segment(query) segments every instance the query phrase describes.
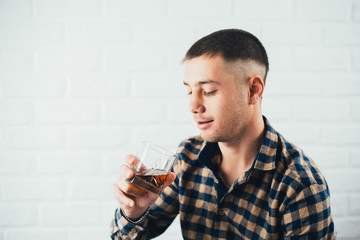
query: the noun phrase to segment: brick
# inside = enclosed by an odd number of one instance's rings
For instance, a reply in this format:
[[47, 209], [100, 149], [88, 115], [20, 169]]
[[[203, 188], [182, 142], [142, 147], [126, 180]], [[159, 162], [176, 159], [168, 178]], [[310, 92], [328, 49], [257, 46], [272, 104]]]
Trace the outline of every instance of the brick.
[[[292, 2], [284, 0], [276, 0], [271, 2], [267, 1], [257, 0], [249, 2], [250, 1], [241, 0], [239, 1], [234, 1], [234, 10], [235, 18], [245, 19], [247, 20], [251, 19], [253, 21], [265, 20], [267, 22], [277, 20], [281, 20], [283, 21], [292, 19]], [[259, 15], [259, 5], [262, 9], [266, 9], [266, 11], [262, 11]]]
[[[321, 92], [319, 89], [322, 89], [322, 80], [316, 77], [306, 76], [292, 76], [290, 79], [288, 75], [284, 75], [272, 74], [270, 73], [266, 81], [264, 93], [265, 96], [274, 97], [278, 97], [285, 96], [286, 98], [283, 97], [280, 99], [284, 100], [285, 99], [290, 101], [291, 97], [295, 96], [301, 98], [305, 96], [309, 97], [310, 96], [320, 96]], [[268, 100], [264, 98], [263, 104]], [[309, 86], [313, 86], [310, 89]]]
[[133, 131], [133, 135], [132, 135], [134, 143], [139, 143], [144, 140], [146, 140], [162, 146], [170, 150], [175, 152], [180, 142], [187, 138], [191, 136], [199, 135], [197, 128], [195, 124], [180, 124], [166, 125], [164, 124], [160, 126], [158, 125], [153, 126], [151, 125], [144, 127], [135, 127]]
[[314, 51], [306, 50], [303, 51], [296, 51], [294, 54], [294, 67], [299, 70], [303, 70], [322, 71], [327, 70], [329, 71], [344, 70], [348, 69], [350, 65], [349, 55], [345, 51], [335, 50], [312, 50]]
[[130, 82], [127, 76], [121, 75], [107, 75], [102, 73], [98, 75], [97, 74], [87, 75], [79, 75], [70, 77], [69, 84], [69, 95], [79, 97], [109, 97], [128, 96], [130, 91]]
[[262, 41], [266, 44], [274, 44], [283, 46], [291, 44], [292, 45], [310, 45], [308, 44], [316, 45], [321, 43], [322, 39], [322, 32], [320, 27], [316, 26], [303, 25], [291, 24], [276, 24], [276, 26], [267, 26], [262, 29], [262, 37], [261, 41]]
[[101, 117], [101, 105], [100, 101], [93, 101], [55, 100], [57, 101], [52, 101], [42, 102], [38, 104], [37, 112], [38, 110], [37, 118], [40, 123], [62, 124], [63, 123], [93, 123], [99, 121]]
[[353, 69], [359, 70], [360, 68], [360, 51], [352, 51], [351, 60], [351, 65]]
[[35, 103], [34, 103], [30, 101], [24, 102], [26, 101], [14, 101], [4, 100], [0, 102], [0, 125], [15, 125], [30, 124], [35, 122]]
[[[226, 1], [214, 0], [207, 1], [205, 0], [196, 1], [196, 2], [190, 0], [180, 1], [173, 0], [169, 2], [169, 8], [170, 16], [175, 17], [180, 17], [184, 18], [193, 17], [191, 18], [208, 17], [225, 18], [229, 17], [231, 13], [231, 1], [227, 0]], [[206, 11], [204, 11], [204, 6], [206, 6]]]
[[[223, 29], [229, 29], [229, 23], [226, 21], [222, 21], [220, 22], [215, 19], [213, 22], [208, 22], [200, 25], [199, 28], [198, 32], [199, 32], [197, 36], [193, 36], [192, 42], [190, 43], [193, 43], [199, 39], [199, 38], [220, 30]], [[263, 41], [262, 34], [262, 30], [261, 25], [260, 27], [258, 23], [242, 21], [238, 23], [233, 22], [231, 23], [232, 27], [230, 28], [238, 28], [249, 32], [259, 38], [262, 43], [264, 43]], [[190, 45], [186, 47], [189, 49]], [[186, 50], [183, 54], [185, 55]]]
[[114, 198], [110, 201], [103, 201], [101, 205], [102, 214], [103, 222], [104, 224], [108, 224], [110, 218], [111, 219], [112, 219], [115, 213], [115, 210], [119, 207], [119, 203]]
[[183, 73], [173, 72], [156, 72], [158, 73], [146, 74], [138, 74], [133, 76], [132, 85], [132, 95], [136, 97], [185, 97], [187, 93], [185, 88], [183, 84]]
[[29, 20], [31, 19], [33, 15], [32, 10], [32, 0], [3, 0], [1, 1], [0, 14], [0, 22], [11, 22], [25, 20]]
[[359, 182], [360, 170], [356, 169], [332, 169], [330, 170], [322, 170], [323, 173], [326, 179], [331, 192], [334, 193], [343, 193], [359, 191], [360, 187], [358, 183]]
[[349, 20], [350, 16], [350, 8], [347, 2], [339, 1], [332, 1], [320, 0], [316, 1], [306, 0], [297, 0], [295, 3], [295, 16], [294, 16], [296, 20], [311, 21], [344, 21]]
[[0, 72], [30, 72], [34, 70], [34, 52], [29, 49], [28, 49], [21, 47], [12, 47], [4, 48], [4, 47], [0, 49]]
[[152, 123], [161, 122], [166, 119], [166, 111], [165, 104], [161, 101], [157, 100], [139, 99], [124, 101], [105, 101], [103, 109], [105, 122], [127, 123], [131, 123], [135, 124], [140, 123]]
[[352, 19], [357, 22], [359, 22], [360, 20], [360, 4], [358, 3], [354, 3], [353, 7], [352, 8]]
[[6, 174], [13, 175], [18, 174], [25, 175], [34, 174], [36, 171], [36, 154], [32, 152], [28, 152], [20, 151], [22, 152], [14, 151], [1, 151], [0, 154], [0, 174]]
[[[190, 46], [187, 44], [181, 44], [177, 45], [174, 45], [167, 50], [168, 59], [167, 60], [168, 68], [175, 72], [181, 72], [183, 77], [184, 70], [184, 66], [183, 62], [182, 62], [185, 55]], [[197, 40], [197, 36], [196, 38], [194, 37], [192, 42], [194, 42]]]
[[292, 106], [292, 102], [291, 100], [287, 101], [284, 101], [284, 99], [271, 97], [264, 97], [264, 102], [263, 100], [262, 107], [263, 115], [267, 117], [270, 121], [275, 120], [287, 120], [290, 118], [291, 114]]
[[80, 47], [82, 48], [67, 47], [62, 49], [56, 48], [47, 48], [39, 49], [37, 53], [38, 55], [38, 67], [40, 71], [48, 72], [49, 71], [59, 72], [63, 71], [74, 72], [94, 72], [100, 69], [102, 65], [102, 53], [99, 49], [88, 48]]
[[14, 75], [0, 75], [0, 83], [3, 85], [1, 90], [4, 97], [59, 97], [65, 95], [66, 85], [66, 77], [62, 76], [42, 74], [35, 74], [27, 75], [18, 74]]
[[360, 100], [354, 101], [356, 100], [354, 100], [351, 105], [351, 117], [354, 119], [360, 119]]
[[30, 178], [22, 179], [21, 178], [16, 180], [8, 180], [4, 181], [4, 188], [3, 186], [4, 198], [6, 200], [60, 200], [66, 198], [66, 183], [64, 180], [48, 179], [45, 178], [37, 179]]
[[340, 124], [332, 125], [334, 124], [330, 125], [324, 126], [322, 128], [322, 135], [321, 139], [323, 143], [330, 144], [339, 145], [344, 144], [356, 144], [360, 143], [360, 138], [359, 140], [358, 134], [360, 131], [360, 126], [357, 124], [345, 124], [347, 125]]
[[349, 196], [349, 211], [350, 215], [355, 216], [360, 216], [360, 208], [359, 204], [360, 200], [360, 194], [358, 193], [351, 193]]
[[300, 100], [293, 103], [292, 113], [293, 117], [299, 120], [310, 120], [308, 121], [317, 120], [322, 120], [326, 119], [327, 121], [334, 120], [348, 120], [350, 115], [350, 102], [347, 100], [320, 100], [316, 98], [312, 99], [309, 98], [305, 100]]
[[347, 194], [343, 193], [333, 193], [335, 194], [331, 194], [331, 211], [334, 218], [343, 217], [347, 215], [348, 211], [348, 199]]
[[358, 239], [358, 238], [360, 235], [360, 228], [358, 227], [360, 224], [360, 220], [359, 218], [353, 219], [348, 219], [344, 218], [346, 219], [339, 219], [335, 221], [336, 230], [337, 234], [336, 239], [348, 239], [353, 240]]
[[139, 43], [144, 43], [157, 44], [161, 43], [165, 44], [180, 43], [188, 44], [189, 45], [193, 43], [192, 37], [196, 35], [196, 30], [195, 26], [184, 25], [184, 23], [170, 22], [163, 23], [163, 21], [159, 22], [151, 21], [152, 22], [134, 24], [133, 26], [134, 38], [134, 42]]
[[89, 178], [73, 179], [69, 179], [68, 185], [70, 190], [68, 191], [70, 200], [112, 200], [113, 198], [111, 192], [111, 187], [114, 183], [113, 179], [104, 179], [104, 177], [99, 178]]
[[161, 18], [166, 16], [166, 0], [155, 0], [150, 2], [146, 0], [136, 0], [132, 1], [118, 0], [105, 0], [104, 5], [106, 10], [104, 10], [106, 18], [113, 19], [123, 19], [134, 18], [138, 19], [145, 18], [150, 18], [152, 19], [157, 18]]
[[358, 149], [352, 148], [350, 154], [350, 166], [353, 167], [357, 168], [360, 167], [360, 160], [359, 162], [360, 156], [360, 150]]
[[153, 45], [139, 45], [137, 46], [129, 46], [110, 49], [106, 50], [105, 63], [105, 70], [112, 72], [139, 72], [154, 71], [159, 70], [163, 68], [165, 64], [165, 53], [163, 49]]
[[352, 75], [347, 75], [341, 74], [343, 75], [339, 75], [327, 76], [322, 79], [323, 83], [322, 90], [323, 94], [327, 96], [358, 96], [360, 93], [360, 82], [358, 78], [358, 76]]
[[117, 176], [119, 175], [119, 170], [121, 165], [125, 163], [125, 158], [127, 154], [134, 153], [131, 148], [130, 146], [126, 146], [122, 148], [122, 150], [114, 152], [108, 152], [104, 157], [104, 162], [105, 172], [110, 174], [116, 177]]
[[188, 98], [183, 100], [171, 100], [167, 102], [167, 118], [168, 122], [173, 123], [174, 123], [196, 124], [195, 123], [193, 119], [188, 107], [189, 106], [189, 102]]
[[67, 25], [67, 32], [69, 41], [73, 43], [97, 43], [101, 44], [108, 43], [130, 43], [132, 39], [132, 33], [131, 28], [129, 24], [98, 24], [92, 23], [94, 24], [73, 24]]
[[16, 23], [12, 24], [0, 24], [0, 28], [2, 33], [2, 37], [0, 40], [1, 45], [19, 45], [26, 46], [50, 44], [59, 44], [65, 42], [65, 27], [59, 24], [23, 24]]
[[130, 133], [128, 129], [119, 127], [78, 127], [76, 128], [71, 128], [69, 131], [69, 135], [67, 145], [72, 148], [96, 148], [94, 149], [103, 148], [117, 148], [128, 141], [130, 136]]
[[18, 127], [14, 128], [12, 127], [8, 127], [3, 130], [3, 143], [5, 149], [54, 149], [63, 146], [65, 138], [65, 133], [63, 129], [52, 127]]
[[281, 72], [292, 70], [294, 61], [292, 53], [287, 49], [283, 47], [273, 46], [266, 46], [265, 45], [268, 56], [270, 68], [270, 71], [268, 77], [272, 77], [271, 76], [272, 73]]
[[72, 226], [87, 226], [98, 225], [101, 221], [101, 213], [99, 204], [83, 202], [79, 203], [43, 203], [40, 207], [40, 224], [44, 226], [54, 225], [59, 226], [59, 225]]
[[311, 147], [307, 149], [306, 154], [307, 154], [312, 158], [319, 168], [320, 170], [337, 169], [343, 169], [347, 167], [349, 163], [350, 155], [350, 154], [347, 150], [340, 147], [336, 148], [332, 147], [333, 148], [315, 146], [317, 147]]
[[27, 226], [35, 225], [38, 221], [38, 208], [33, 204], [8, 203], [4, 202], [0, 205], [0, 225], [1, 227], [10, 226], [22, 226], [29, 225]]
[[340, 26], [334, 26], [327, 28], [325, 28], [324, 33], [324, 43], [328, 45], [335, 46], [354, 45], [352, 46], [360, 45], [360, 28], [356, 26], [338, 25]]
[[97, 153], [81, 152], [75, 152], [67, 151], [65, 152], [54, 152], [42, 153], [38, 158], [38, 170], [40, 174], [45, 175], [52, 175], [56, 174], [60, 175], [67, 174], [76, 175], [95, 174], [101, 172], [102, 168], [101, 155]]
[[55, 0], [34, 0], [35, 18], [44, 20], [42, 19], [62, 20], [69, 21], [70, 19], [75, 21], [80, 20], [89, 20], [100, 19], [102, 12], [102, 7], [101, 0], [65, 0], [60, 2]]
[[68, 234], [66, 230], [48, 229], [42, 229], [35, 228], [31, 229], [24, 229], [8, 230], [6, 233], [6, 239], [9, 240], [35, 240], [33, 239], [40, 240], [46, 240], [50, 239], [55, 240], [62, 240], [67, 239]]
[[[106, 230], [105, 232], [103, 227], [94, 227], [90, 229], [73, 229], [69, 230], [69, 237], [66, 239], [71, 240], [92, 240], [105, 239], [109, 238], [109, 234]], [[109, 225], [109, 221], [108, 219], [108, 224], [106, 225]]]
[[289, 141], [294, 142], [297, 146], [301, 147], [302, 144], [313, 144], [319, 141], [321, 135], [320, 134], [320, 128], [314, 124], [299, 123], [299, 122], [292, 121], [291, 123], [285, 122], [278, 122], [278, 120], [272, 120], [272, 126], [279, 132]]

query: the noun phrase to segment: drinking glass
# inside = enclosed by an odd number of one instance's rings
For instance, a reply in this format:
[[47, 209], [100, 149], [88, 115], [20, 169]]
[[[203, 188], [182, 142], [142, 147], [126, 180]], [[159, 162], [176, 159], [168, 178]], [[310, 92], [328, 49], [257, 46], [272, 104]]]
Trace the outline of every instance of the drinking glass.
[[127, 180], [148, 191], [150, 191], [156, 194], [160, 194], [162, 190], [170, 170], [178, 156], [169, 151], [162, 147], [146, 141], [142, 141], [140, 147], [135, 155], [137, 159], [134, 164], [130, 167], [134, 172], [133, 177]]

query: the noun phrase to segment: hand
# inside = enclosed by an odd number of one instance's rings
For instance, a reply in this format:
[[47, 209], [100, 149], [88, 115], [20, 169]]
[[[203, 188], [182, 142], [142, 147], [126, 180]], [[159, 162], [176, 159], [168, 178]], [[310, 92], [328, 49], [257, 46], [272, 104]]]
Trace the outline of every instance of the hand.
[[[112, 188], [112, 193], [119, 203], [121, 207], [125, 213], [130, 219], [135, 220], [141, 217], [148, 208], [151, 205], [155, 202], [159, 195], [145, 190], [126, 180], [133, 177], [134, 173], [131, 167], [139, 160], [133, 155], [126, 155], [126, 163], [120, 167], [120, 174]], [[173, 173], [169, 173], [169, 174], [164, 185], [164, 188], [171, 184], [175, 179], [176, 175]]]

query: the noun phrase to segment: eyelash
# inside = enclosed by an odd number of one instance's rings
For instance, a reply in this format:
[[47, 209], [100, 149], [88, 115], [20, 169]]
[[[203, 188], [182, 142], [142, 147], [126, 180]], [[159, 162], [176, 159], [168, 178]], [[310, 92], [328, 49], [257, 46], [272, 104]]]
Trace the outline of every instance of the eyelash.
[[216, 90], [209, 92], [204, 91], [204, 95], [209, 96], [213, 95], [218, 91]]
[[[218, 91], [216, 90], [209, 92], [203, 91], [203, 93], [205, 96], [209, 96], [213, 95]], [[191, 95], [192, 93], [193, 92], [188, 92], [187, 95]]]

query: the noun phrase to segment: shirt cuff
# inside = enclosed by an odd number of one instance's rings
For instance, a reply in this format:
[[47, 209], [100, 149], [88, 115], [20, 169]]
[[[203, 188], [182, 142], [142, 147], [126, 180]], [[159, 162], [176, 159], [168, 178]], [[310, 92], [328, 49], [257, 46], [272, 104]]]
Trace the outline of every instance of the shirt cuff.
[[115, 224], [116, 226], [111, 230], [113, 230], [112, 235], [116, 235], [122, 239], [134, 239], [138, 238], [141, 233], [145, 230], [144, 226], [147, 222], [147, 217], [149, 210], [147, 210], [144, 214], [139, 220], [135, 221], [130, 220], [123, 212], [120, 208], [118, 208], [115, 213]]

